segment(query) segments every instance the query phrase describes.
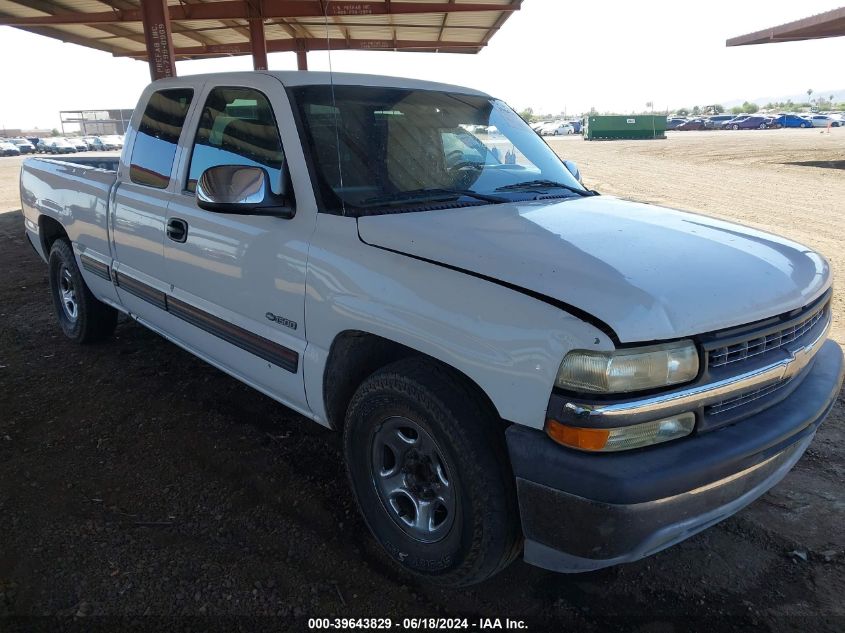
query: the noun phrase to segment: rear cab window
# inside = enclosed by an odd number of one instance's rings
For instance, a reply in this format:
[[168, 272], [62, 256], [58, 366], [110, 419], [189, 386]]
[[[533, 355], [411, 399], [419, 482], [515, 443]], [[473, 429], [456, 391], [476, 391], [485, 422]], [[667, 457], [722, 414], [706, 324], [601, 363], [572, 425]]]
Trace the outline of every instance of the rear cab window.
[[176, 88], [157, 91], [151, 95], [143, 114], [136, 133], [130, 162], [129, 177], [133, 183], [164, 189], [168, 186], [180, 135], [186, 119], [193, 95], [193, 88]]

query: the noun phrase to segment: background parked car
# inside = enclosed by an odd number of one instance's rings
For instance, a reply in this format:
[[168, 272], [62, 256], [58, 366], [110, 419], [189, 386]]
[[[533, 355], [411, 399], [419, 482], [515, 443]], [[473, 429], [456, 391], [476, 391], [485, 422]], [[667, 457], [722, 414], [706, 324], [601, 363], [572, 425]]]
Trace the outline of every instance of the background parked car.
[[791, 128], [807, 128], [812, 126], [812, 122], [807, 119], [806, 117], [795, 114], [782, 114], [773, 118], [772, 123], [774, 127]]
[[722, 129], [740, 129], [738, 128], [733, 128], [734, 125], [740, 123], [751, 116], [749, 115], [738, 115], [725, 122], [721, 126]]
[[742, 119], [733, 119], [725, 124], [728, 128], [736, 130], [741, 129], [765, 129], [769, 127], [767, 123], [767, 118], [762, 116], [748, 116]]
[[580, 134], [582, 131], [583, 125], [581, 120], [571, 120], [567, 122], [573, 127], [575, 135], [576, 134]]
[[833, 127], [838, 127], [842, 125], [842, 121], [825, 114], [815, 114], [807, 116], [808, 120], [811, 122], [813, 127], [826, 127], [830, 124]]
[[94, 136], [90, 137], [84, 137], [89, 146], [90, 149], [97, 151], [110, 151], [119, 149], [118, 145], [114, 141], [104, 140], [109, 137], [103, 137]]
[[16, 146], [19, 150], [21, 154], [28, 154], [35, 153], [35, 148], [27, 139], [18, 137], [19, 138], [14, 138], [8, 140]]
[[672, 130], [676, 129], [680, 125], [687, 121], [685, 118], [677, 117], [667, 117], [667, 121], [666, 130]]
[[[116, 145], [118, 149], [122, 149], [124, 145], [124, 137], [121, 135], [103, 135], [105, 136], [100, 136], [101, 140], [106, 143], [110, 143]], [[493, 126], [488, 127], [488, 134], [492, 134], [491, 130]]]
[[704, 119], [706, 129], [720, 129], [722, 126], [722, 124], [733, 119], [735, 115], [723, 114], [718, 115], [714, 115]]
[[88, 144], [80, 137], [69, 137], [71, 138], [64, 139], [75, 148], [77, 152], [83, 152], [89, 150]]
[[702, 130], [706, 129], [705, 119], [697, 118], [688, 120], [687, 120], [680, 124], [673, 129], [680, 131], [697, 130]]
[[554, 136], [574, 134], [574, 129], [571, 124], [564, 122], [554, 122], [544, 126], [541, 130], [541, 135], [550, 135]]
[[10, 142], [5, 140], [0, 141], [0, 156], [17, 156], [21, 153], [17, 146]]
[[65, 139], [60, 137], [52, 137], [45, 139], [41, 139], [39, 146], [39, 151], [52, 154], [76, 153], [77, 149]]

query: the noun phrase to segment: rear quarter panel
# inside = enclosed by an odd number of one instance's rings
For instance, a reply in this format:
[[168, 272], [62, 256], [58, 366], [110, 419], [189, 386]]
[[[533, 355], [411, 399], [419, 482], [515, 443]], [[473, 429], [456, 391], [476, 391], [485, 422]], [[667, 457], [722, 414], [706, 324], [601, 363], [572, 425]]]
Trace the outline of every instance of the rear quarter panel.
[[26, 230], [30, 240], [45, 260], [49, 257], [40, 229], [42, 216], [53, 218], [63, 226], [73, 246], [83, 277], [96, 297], [113, 304], [117, 301], [112, 282], [92, 274], [82, 266], [79, 257], [82, 252], [111, 267], [111, 252], [108, 235], [108, 214], [109, 198], [117, 176], [114, 171], [49, 159], [33, 158], [25, 160], [21, 172], [21, 200]]
[[31, 223], [38, 227], [40, 215], [46, 215], [55, 219], [64, 227], [71, 241], [104, 254], [109, 253], [107, 217], [109, 195], [116, 179], [116, 172], [49, 159], [33, 158], [25, 160], [21, 173], [21, 192], [22, 208], [28, 230], [32, 229]]

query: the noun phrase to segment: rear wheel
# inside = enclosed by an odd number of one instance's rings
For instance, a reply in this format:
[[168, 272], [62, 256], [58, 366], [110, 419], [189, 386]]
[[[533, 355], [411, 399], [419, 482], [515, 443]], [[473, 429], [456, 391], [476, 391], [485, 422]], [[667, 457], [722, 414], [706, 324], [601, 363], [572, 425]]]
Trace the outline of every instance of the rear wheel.
[[51, 248], [49, 260], [49, 282], [55, 310], [62, 332], [70, 339], [79, 343], [86, 343], [98, 341], [108, 337], [114, 331], [117, 321], [117, 311], [96, 299], [85, 283], [78, 268], [70, 243], [63, 239], [58, 239]]
[[349, 478], [365, 522], [395, 563], [407, 571], [442, 584], [464, 586], [481, 582], [505, 568], [518, 553], [521, 544], [514, 482], [498, 417], [487, 402], [458, 374], [436, 362], [418, 358], [399, 361], [377, 372], [359, 387], [349, 407], [344, 432], [344, 447]]

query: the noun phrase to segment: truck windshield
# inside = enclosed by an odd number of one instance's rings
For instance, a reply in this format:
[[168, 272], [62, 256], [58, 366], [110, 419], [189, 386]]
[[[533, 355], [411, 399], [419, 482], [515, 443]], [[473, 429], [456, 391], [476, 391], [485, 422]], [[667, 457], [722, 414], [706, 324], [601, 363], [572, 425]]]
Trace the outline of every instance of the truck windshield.
[[498, 203], [549, 196], [574, 197], [589, 195], [546, 144], [508, 105], [488, 97], [436, 91], [376, 87], [313, 85], [289, 89], [299, 116], [303, 140], [310, 157], [324, 211], [363, 215]]

